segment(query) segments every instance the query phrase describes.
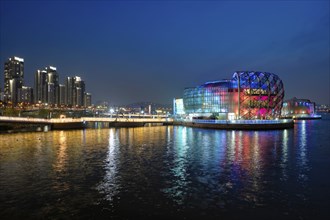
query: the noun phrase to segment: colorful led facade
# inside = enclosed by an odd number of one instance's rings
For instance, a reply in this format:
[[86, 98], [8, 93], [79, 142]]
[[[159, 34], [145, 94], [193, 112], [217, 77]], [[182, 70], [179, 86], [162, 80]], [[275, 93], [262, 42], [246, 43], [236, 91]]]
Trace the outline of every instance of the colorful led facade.
[[294, 98], [284, 101], [282, 109], [282, 117], [294, 117], [307, 116], [311, 116], [315, 114], [315, 102], [311, 102], [310, 100], [306, 99], [297, 99], [295, 96]]
[[191, 115], [205, 117], [212, 117], [218, 119], [254, 119], [258, 118], [263, 119], [271, 119], [280, 117], [282, 104], [284, 95], [284, 88], [281, 79], [275, 74], [264, 72], [244, 71], [234, 72], [232, 80], [225, 80], [209, 82], [197, 87], [187, 88], [184, 91], [183, 100], [185, 113]]
[[244, 119], [263, 118], [277, 118], [281, 116], [281, 111], [284, 95], [284, 87], [281, 79], [276, 75], [271, 73], [265, 72], [249, 72], [245, 71], [243, 72], [235, 72], [233, 76], [233, 80], [237, 82], [238, 86], [239, 100], [239, 113], [240, 117]]

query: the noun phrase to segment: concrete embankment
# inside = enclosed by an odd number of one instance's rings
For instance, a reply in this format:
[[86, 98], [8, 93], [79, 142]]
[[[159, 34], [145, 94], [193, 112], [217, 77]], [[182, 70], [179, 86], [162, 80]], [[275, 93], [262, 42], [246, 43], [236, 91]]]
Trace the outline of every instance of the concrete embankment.
[[28, 132], [41, 131], [42, 129], [42, 125], [29, 125], [11, 124], [6, 124], [0, 123], [0, 134], [13, 133], [24, 132]]
[[143, 127], [145, 123], [141, 122], [110, 122], [109, 125], [109, 127]]
[[86, 127], [86, 124], [83, 122], [69, 122], [65, 123], [52, 123], [51, 126], [51, 130], [61, 130], [78, 129], [82, 129]]

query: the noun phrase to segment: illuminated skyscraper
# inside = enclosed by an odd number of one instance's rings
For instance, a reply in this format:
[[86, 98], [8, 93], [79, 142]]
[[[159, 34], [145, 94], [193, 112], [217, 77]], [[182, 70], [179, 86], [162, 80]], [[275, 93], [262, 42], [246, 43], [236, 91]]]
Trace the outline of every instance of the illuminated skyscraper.
[[47, 81], [47, 72], [44, 70], [37, 70], [35, 74], [34, 94], [34, 102], [36, 103], [40, 102], [42, 103], [46, 103], [47, 101]]
[[56, 67], [49, 66], [42, 70], [38, 70], [35, 74], [35, 97], [34, 99], [35, 103], [41, 102], [42, 103], [54, 104], [58, 104], [59, 98], [59, 78]]
[[81, 78], [81, 77], [76, 76], [75, 79], [73, 101], [73, 105], [82, 106], [84, 105], [84, 99], [85, 87], [85, 83]]
[[66, 95], [67, 105], [78, 106], [83, 106], [84, 104], [85, 83], [79, 76], [76, 76], [72, 77], [67, 77], [66, 84]]
[[17, 57], [13, 56], [15, 57], [9, 58], [7, 62], [5, 62], [4, 71], [4, 101], [7, 102], [12, 102], [13, 104], [17, 104], [18, 100], [18, 88], [22, 88], [24, 80], [24, 59], [22, 58]]
[[50, 104], [58, 104], [59, 88], [59, 79], [56, 67], [49, 66], [45, 68], [45, 70], [47, 74], [46, 78], [47, 86], [47, 103]]
[[22, 102], [27, 104], [31, 104], [33, 101], [33, 89], [31, 87], [23, 86], [21, 87], [23, 88], [19, 88], [18, 91], [18, 102]]
[[84, 106], [87, 107], [91, 106], [92, 105], [91, 102], [91, 93], [87, 93], [87, 91], [84, 95]]
[[65, 105], [66, 103], [65, 97], [66, 97], [65, 89], [65, 85], [61, 84], [59, 84], [59, 89], [58, 104], [61, 105]]
[[66, 102], [66, 105], [72, 105], [73, 103], [73, 97], [74, 81], [74, 77], [67, 77], [66, 80], [66, 87], [65, 85], [66, 90], [66, 94], [65, 98]]

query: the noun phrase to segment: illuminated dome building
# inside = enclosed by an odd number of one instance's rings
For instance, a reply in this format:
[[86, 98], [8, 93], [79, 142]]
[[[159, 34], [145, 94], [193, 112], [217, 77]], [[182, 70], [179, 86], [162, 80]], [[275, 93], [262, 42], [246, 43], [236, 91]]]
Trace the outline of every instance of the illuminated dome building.
[[[282, 104], [284, 95], [284, 89], [282, 81], [277, 75], [266, 72], [240, 71], [234, 73], [231, 80], [224, 80], [209, 82], [197, 87], [187, 88], [184, 90], [183, 101], [183, 111], [182, 107], [176, 106], [179, 102], [175, 101], [173, 109], [178, 109], [186, 115], [190, 117], [199, 118], [227, 119], [231, 120], [236, 119], [272, 119], [280, 117]], [[177, 115], [177, 111], [173, 113]]]
[[297, 117], [304, 117], [313, 116], [315, 113], [315, 102], [312, 102], [308, 99], [297, 99], [296, 97], [292, 98], [292, 99], [284, 101], [282, 109], [282, 117], [288, 118]]

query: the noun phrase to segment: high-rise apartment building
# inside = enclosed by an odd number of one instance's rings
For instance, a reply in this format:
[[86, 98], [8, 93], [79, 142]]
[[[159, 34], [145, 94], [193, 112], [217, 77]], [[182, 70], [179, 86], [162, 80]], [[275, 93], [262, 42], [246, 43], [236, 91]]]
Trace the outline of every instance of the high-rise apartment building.
[[85, 87], [85, 83], [81, 78], [81, 77], [76, 76], [75, 79], [75, 86], [73, 98], [74, 103], [72, 104], [79, 106], [83, 106], [84, 104], [84, 99]]
[[27, 104], [31, 104], [33, 101], [33, 89], [31, 87], [23, 86], [21, 87], [23, 88], [19, 88], [18, 91], [18, 102], [22, 102]]
[[59, 89], [58, 104], [61, 105], [65, 105], [66, 103], [66, 98], [65, 100], [66, 94], [66, 90], [65, 85], [61, 84], [59, 84]]
[[4, 101], [7, 102], [12, 102], [13, 104], [17, 104], [18, 100], [18, 89], [23, 87], [24, 79], [24, 59], [22, 58], [17, 57], [13, 56], [15, 57], [10, 58], [5, 62], [4, 71]]
[[2, 91], [0, 91], [0, 101], [5, 103], [16, 105], [21, 102], [32, 104], [33, 103], [40, 103], [52, 105], [64, 105], [78, 107], [87, 106], [91, 106], [91, 93], [85, 93], [85, 83], [79, 76], [67, 77], [65, 81], [65, 85], [59, 83], [59, 75], [56, 67], [49, 66], [35, 72], [34, 88], [24, 86], [24, 59], [15, 56], [10, 58], [5, 62], [4, 69], [4, 87]]
[[66, 80], [66, 84], [65, 86], [66, 90], [66, 94], [65, 98], [67, 106], [68, 105], [73, 105], [73, 97], [74, 81], [74, 77], [67, 77]]
[[84, 107], [88, 107], [92, 105], [91, 102], [92, 104], [91, 99], [91, 93], [85, 92], [84, 97]]
[[79, 76], [76, 76], [72, 77], [67, 77], [66, 82], [66, 97], [67, 105], [78, 106], [83, 106], [84, 104], [85, 83]]
[[50, 66], [49, 66], [45, 68], [46, 73], [47, 73], [46, 77], [47, 87], [47, 103], [50, 104], [58, 104], [59, 88], [59, 78], [56, 67]]
[[34, 93], [34, 102], [37, 103], [46, 103], [47, 101], [47, 72], [44, 70], [37, 70], [35, 74]]
[[41, 102], [42, 103], [54, 104], [58, 104], [59, 100], [59, 78], [56, 67], [49, 66], [42, 70], [38, 70], [35, 74], [35, 100], [34, 98], [35, 103]]
[[4, 100], [4, 93], [1, 89], [0, 87], [0, 102], [3, 102]]

